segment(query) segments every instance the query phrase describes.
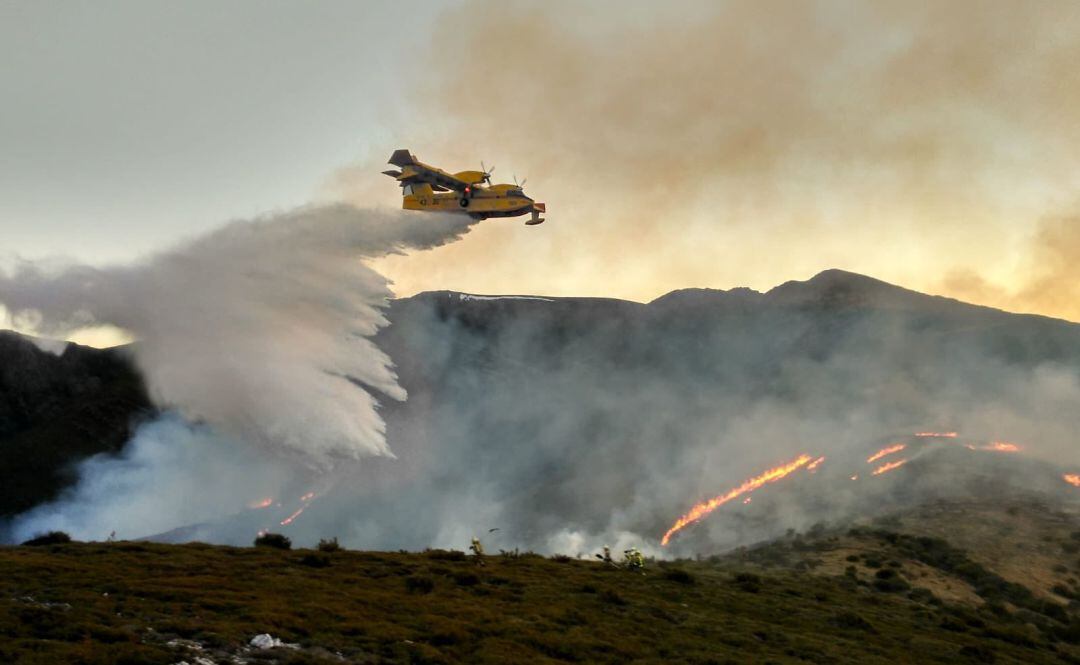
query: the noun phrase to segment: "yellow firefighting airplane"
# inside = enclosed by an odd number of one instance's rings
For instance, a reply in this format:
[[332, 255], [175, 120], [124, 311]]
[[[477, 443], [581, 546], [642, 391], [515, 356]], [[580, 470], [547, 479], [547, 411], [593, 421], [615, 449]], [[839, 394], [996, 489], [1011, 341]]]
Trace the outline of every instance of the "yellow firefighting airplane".
[[490, 178], [492, 169], [477, 171], [464, 171], [452, 174], [441, 169], [419, 162], [407, 149], [399, 149], [392, 154], [388, 162], [402, 170], [388, 170], [383, 173], [396, 179], [402, 187], [403, 199], [403, 209], [411, 210], [465, 213], [477, 219], [485, 219], [489, 217], [513, 217], [531, 213], [533, 217], [525, 224], [534, 226], [545, 221], [541, 214], [546, 212], [545, 204], [536, 202], [523, 193], [522, 184], [491, 184]]

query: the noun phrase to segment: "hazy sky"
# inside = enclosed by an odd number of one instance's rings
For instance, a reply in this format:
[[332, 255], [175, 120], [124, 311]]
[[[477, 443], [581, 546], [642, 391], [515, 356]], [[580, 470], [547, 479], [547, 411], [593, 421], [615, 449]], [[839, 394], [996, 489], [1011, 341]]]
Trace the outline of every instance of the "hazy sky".
[[0, 2], [0, 234], [3, 251], [33, 256], [64, 254], [88, 261], [123, 260], [218, 225], [229, 219], [308, 202], [333, 169], [356, 159], [370, 144], [389, 145], [397, 140], [382, 119], [403, 103], [412, 54], [427, 44], [437, 13], [451, 2], [432, 3], [431, 11], [405, 11], [393, 1], [291, 2], [259, 1], [149, 2], [142, 1], [44, 2]]
[[528, 176], [527, 192], [548, 205], [548, 224], [527, 228], [518, 220], [489, 220], [455, 246], [378, 263], [404, 294], [438, 287], [485, 293], [604, 295], [647, 300], [677, 287], [768, 287], [837, 266], [924, 291], [1080, 320], [1080, 3], [1074, 0], [746, 2], [445, 2], [4, 2], [0, 9], [0, 259], [61, 255], [93, 263], [126, 261], [235, 218], [338, 197], [365, 205], [399, 205], [398, 190], [380, 171], [393, 148], [403, 147], [451, 171], [495, 163], [497, 180]]

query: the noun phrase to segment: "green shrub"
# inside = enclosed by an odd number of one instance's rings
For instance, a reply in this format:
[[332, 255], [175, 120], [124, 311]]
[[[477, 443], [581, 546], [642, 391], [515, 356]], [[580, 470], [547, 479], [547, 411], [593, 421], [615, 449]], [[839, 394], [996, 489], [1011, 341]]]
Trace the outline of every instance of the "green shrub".
[[851, 611], [842, 611], [831, 617], [828, 621], [831, 625], [845, 629], [854, 629], [872, 633], [876, 631], [872, 625], [862, 617], [856, 613]]
[[435, 582], [431, 577], [414, 575], [405, 578], [405, 585], [406, 589], [409, 593], [422, 594], [429, 594], [434, 590]]
[[911, 589], [907, 597], [913, 601], [928, 604], [938, 605], [942, 602], [937, 598], [933, 592], [928, 589], [920, 587], [916, 587]]
[[740, 590], [751, 593], [757, 593], [761, 590], [762, 582], [761, 578], [755, 573], [738, 573], [734, 579], [735, 584]]
[[1076, 594], [1068, 587], [1063, 584], [1056, 584], [1051, 589], [1054, 593], [1058, 595], [1068, 599], [1072, 599], [1076, 598]]
[[67, 533], [60, 531], [52, 531], [47, 533], [38, 535], [22, 543], [25, 546], [37, 546], [61, 544], [70, 543], [72, 539]]
[[480, 583], [480, 579], [475, 573], [464, 572], [466, 573], [459, 573], [454, 575], [455, 582], [460, 586], [474, 586]]
[[887, 568], [876, 571], [873, 587], [878, 590], [884, 592], [903, 592], [911, 589], [910, 584], [896, 573], [895, 569]]
[[996, 655], [991, 647], [984, 645], [966, 645], [959, 650], [960, 655], [966, 658], [979, 663], [991, 664], [996, 662]]
[[304, 555], [299, 561], [300, 564], [306, 566], [314, 568], [325, 568], [330, 566], [331, 564], [329, 557], [322, 555], [309, 553]]
[[336, 537], [329, 539], [320, 539], [317, 548], [320, 552], [324, 552], [328, 553], [337, 552], [342, 549]]
[[623, 606], [627, 605], [627, 601], [615, 591], [611, 590], [605, 590], [599, 594], [599, 598], [606, 603], [618, 606]]
[[291, 541], [288, 537], [281, 534], [271, 533], [262, 533], [255, 539], [254, 544], [257, 547], [266, 547], [284, 550], [290, 550], [292, 545]]
[[424, 553], [428, 558], [436, 560], [455, 561], [464, 561], [468, 558], [463, 551], [453, 550], [431, 549], [427, 549]]
[[695, 583], [695, 578], [688, 572], [682, 569], [676, 568], [666, 570], [664, 576], [667, 580], [681, 584], [690, 585]]

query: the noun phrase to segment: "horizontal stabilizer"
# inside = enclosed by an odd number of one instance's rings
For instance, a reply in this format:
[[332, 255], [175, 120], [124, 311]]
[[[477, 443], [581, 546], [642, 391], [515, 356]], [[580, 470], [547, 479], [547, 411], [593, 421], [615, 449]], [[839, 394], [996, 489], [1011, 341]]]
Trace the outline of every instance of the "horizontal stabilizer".
[[401, 171], [393, 170], [387, 170], [382, 172], [384, 174], [396, 178], [401, 176], [402, 172]]
[[399, 149], [394, 151], [387, 163], [400, 167], [412, 165], [416, 163], [415, 157], [406, 149]]

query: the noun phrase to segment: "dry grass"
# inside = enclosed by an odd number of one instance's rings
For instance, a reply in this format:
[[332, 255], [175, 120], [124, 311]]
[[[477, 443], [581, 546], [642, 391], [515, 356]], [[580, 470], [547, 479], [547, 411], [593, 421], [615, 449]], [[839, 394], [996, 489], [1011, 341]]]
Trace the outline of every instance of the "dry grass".
[[[338, 654], [349, 662], [475, 663], [634, 662], [744, 663], [776, 661], [891, 663], [917, 656], [923, 661], [1059, 662], [1078, 653], [1050, 628], [1037, 628], [1006, 610], [956, 607], [924, 595], [882, 590], [844, 575], [751, 568], [728, 560], [652, 565], [642, 575], [586, 561], [548, 559], [536, 556], [487, 557], [485, 567], [460, 554], [285, 551], [272, 549], [117, 543], [0, 548], [0, 663], [175, 663], [196, 654], [174, 640], [181, 638], [203, 645], [203, 655], [221, 661], [236, 654], [256, 662], [333, 662]], [[302, 646], [301, 650], [248, 654], [243, 647], [254, 635], [265, 632]]]

